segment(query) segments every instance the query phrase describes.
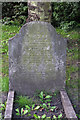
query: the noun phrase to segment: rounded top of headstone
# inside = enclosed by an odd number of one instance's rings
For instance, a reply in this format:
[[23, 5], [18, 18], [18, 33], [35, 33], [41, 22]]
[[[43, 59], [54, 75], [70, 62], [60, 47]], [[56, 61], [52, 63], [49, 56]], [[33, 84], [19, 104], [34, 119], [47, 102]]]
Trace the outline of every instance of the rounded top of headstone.
[[[34, 25], [39, 26], [47, 26], [49, 28], [53, 29], [55, 33], [56, 33], [56, 32], [55, 28], [51, 25], [51, 23], [40, 21], [32, 21], [30, 22], [29, 22], [23, 25], [20, 30], [18, 34], [17, 34], [13, 37], [9, 39], [9, 41], [14, 39], [14, 38], [19, 36], [20, 34], [24, 34], [24, 30], [25, 28], [28, 29], [26, 28], [30, 26], [33, 27], [33, 25], [36, 26]], [[37, 27], [36, 28], [37, 30]], [[34, 28], [34, 30], [35, 30], [35, 29]]]

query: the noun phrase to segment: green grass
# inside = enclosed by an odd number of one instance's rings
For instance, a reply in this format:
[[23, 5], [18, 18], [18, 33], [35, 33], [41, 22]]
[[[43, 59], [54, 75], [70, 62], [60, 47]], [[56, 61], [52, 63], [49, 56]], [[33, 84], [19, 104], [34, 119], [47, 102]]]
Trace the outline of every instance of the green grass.
[[4, 76], [3, 78], [2, 76], [2, 91], [9, 91], [9, 77], [8, 76]]
[[18, 33], [21, 27], [15, 26], [3, 25], [2, 28], [2, 42], [1, 40], [2, 48], [2, 53], [4, 53], [8, 54], [8, 42], [9, 38], [13, 38], [11, 37], [15, 36], [16, 33]]
[[80, 37], [79, 33], [80, 29], [75, 29], [68, 31], [68, 32], [62, 29], [56, 28], [57, 33], [61, 34], [63, 37], [68, 38], [74, 40], [78, 40]]
[[78, 105], [78, 93], [79, 95], [78, 91], [78, 87], [80, 87], [79, 83], [78, 72], [79, 68], [78, 67], [78, 63], [77, 65], [79, 57], [78, 54], [79, 56], [78, 46], [78, 42], [80, 42], [80, 38], [79, 33], [80, 35], [80, 29], [76, 29], [75, 31], [75, 29], [67, 32], [61, 29], [57, 29], [59, 28], [56, 29], [58, 33], [60, 33], [63, 37], [68, 38], [67, 49], [67, 53], [66, 68], [66, 90], [68, 94], [70, 99], [71, 99], [73, 105], [76, 106], [75, 109], [76, 111], [79, 106]]
[[[8, 42], [9, 38], [13, 37], [13, 35], [14, 37], [16, 33], [18, 33], [21, 27], [17, 26], [2, 25], [2, 39], [0, 36], [0, 42], [2, 46], [2, 50], [1, 48], [0, 51], [2, 54], [1, 58], [2, 56], [2, 66], [1, 64], [2, 68], [1, 66], [2, 69], [0, 71], [2, 71], [2, 74], [1, 72], [2, 76], [0, 75], [0, 81], [1, 85], [0, 83], [0, 89], [2, 85], [2, 91], [4, 91], [4, 92], [9, 90], [9, 68], [8, 53]], [[2, 80], [1, 78], [2, 77]]]
[[20, 108], [25, 106], [26, 105], [32, 106], [31, 105], [35, 103], [33, 102], [32, 98], [30, 98], [27, 96], [18, 96], [16, 100], [15, 99], [16, 104], [17, 102]]

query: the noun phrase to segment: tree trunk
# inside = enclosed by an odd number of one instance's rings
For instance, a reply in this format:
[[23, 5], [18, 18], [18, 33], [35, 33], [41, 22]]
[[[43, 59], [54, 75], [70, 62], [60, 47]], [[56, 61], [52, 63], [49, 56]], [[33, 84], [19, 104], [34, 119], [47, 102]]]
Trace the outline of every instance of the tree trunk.
[[50, 22], [51, 24], [51, 18], [52, 14], [51, 3], [49, 2], [34, 2], [28, 1], [28, 17], [27, 22], [34, 21], [39, 21]]

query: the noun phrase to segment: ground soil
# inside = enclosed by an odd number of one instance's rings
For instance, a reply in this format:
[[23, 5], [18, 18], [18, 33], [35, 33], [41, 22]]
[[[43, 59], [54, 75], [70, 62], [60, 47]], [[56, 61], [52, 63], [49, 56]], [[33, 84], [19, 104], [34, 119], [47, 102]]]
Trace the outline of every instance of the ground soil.
[[[16, 103], [14, 103], [13, 114], [13, 119], [11, 120], [16, 120], [16, 119], [20, 120], [20, 118], [23, 120], [28, 120], [29, 119], [30, 120], [35, 119], [33, 115], [34, 114], [38, 114], [36, 115], [43, 116], [41, 115], [46, 114], [47, 118], [48, 117], [50, 116], [52, 120], [52, 116], [54, 115], [57, 116], [61, 114], [62, 112], [62, 118], [60, 119], [66, 118], [62, 104], [60, 94], [56, 94], [58, 95], [52, 97], [52, 101], [50, 102], [51, 104], [51, 106], [56, 106], [56, 108], [52, 113], [51, 111], [47, 112], [45, 109], [41, 111], [39, 110], [34, 110], [30, 112], [31, 116], [29, 117], [27, 117], [27, 114], [25, 115], [21, 118], [21, 117], [16, 115], [16, 113], [15, 109], [19, 108], [18, 104]], [[36, 103], [36, 105], [37, 105], [37, 104]], [[38, 103], [38, 105], [39, 105], [39, 104]]]

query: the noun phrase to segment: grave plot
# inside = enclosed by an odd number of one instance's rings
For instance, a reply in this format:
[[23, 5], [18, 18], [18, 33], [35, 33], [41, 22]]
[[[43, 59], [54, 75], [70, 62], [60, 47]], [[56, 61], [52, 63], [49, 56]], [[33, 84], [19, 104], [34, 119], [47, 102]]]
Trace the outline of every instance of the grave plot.
[[37, 94], [32, 97], [28, 96], [16, 96], [18, 95], [14, 94], [14, 91], [10, 91], [8, 94], [8, 96], [6, 106], [5, 115], [4, 119], [6, 120], [10, 119], [9, 120], [21, 119], [23, 120], [27, 119], [31, 120], [38, 119], [45, 119], [43, 120], [50, 119], [77, 119], [77, 118], [76, 114], [68, 97], [66, 91], [60, 91], [60, 94], [58, 91], [53, 93], [48, 93], [45, 91], [43, 92], [42, 90], [41, 92]]
[[[66, 40], [56, 33], [55, 28], [49, 23], [45, 22], [41, 22], [37, 21], [39, 22], [30, 22], [26, 24], [23, 26], [18, 34], [9, 40], [9, 90], [12, 91], [12, 95], [8, 94], [7, 104], [5, 114], [5, 120], [9, 119], [7, 118], [14, 119], [16, 117], [20, 119], [22, 116], [25, 120], [25, 117], [31, 119], [45, 119], [64, 118], [77, 118], [72, 106], [65, 92], [60, 92], [57, 97], [54, 97], [53, 94], [51, 95], [43, 93], [43, 91], [44, 90], [47, 92], [55, 93], [56, 90], [61, 91], [65, 89], [65, 79], [66, 49]], [[42, 91], [40, 94], [39, 92], [38, 98], [34, 98], [33, 103], [29, 105], [27, 104], [26, 104], [22, 107], [19, 106], [19, 102], [14, 104], [12, 103], [17, 99], [15, 98], [14, 100], [14, 93], [15, 91], [17, 95], [23, 95], [31, 97], [33, 96], [36, 90]], [[70, 110], [70, 113], [68, 113], [68, 110]], [[39, 102], [34, 102], [37, 100]], [[39, 97], [43, 96], [42, 97], [42, 98]], [[28, 101], [28, 100], [29, 99], [25, 100]], [[12, 102], [11, 103], [11, 104], [8, 103]], [[68, 102], [65, 101], [67, 100]], [[8, 108], [10, 107], [11, 109]]]
[[52, 93], [50, 94], [42, 91], [40, 92], [36, 95], [37, 96], [32, 97], [32, 99], [29, 97], [24, 96], [26, 97], [19, 96], [18, 98], [15, 98], [15, 101], [13, 109], [13, 114], [12, 119], [15, 120], [17, 118], [19, 119], [20, 118], [24, 119], [22, 120], [29, 119], [53, 119], [62, 118], [66, 118], [66, 116], [62, 105], [61, 98], [59, 92], [58, 93], [54, 92], [56, 93]]

